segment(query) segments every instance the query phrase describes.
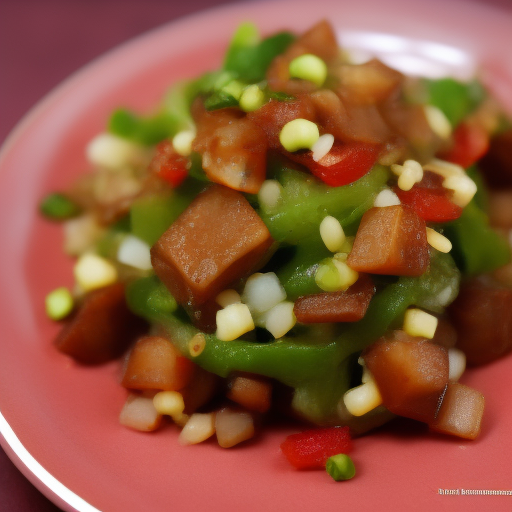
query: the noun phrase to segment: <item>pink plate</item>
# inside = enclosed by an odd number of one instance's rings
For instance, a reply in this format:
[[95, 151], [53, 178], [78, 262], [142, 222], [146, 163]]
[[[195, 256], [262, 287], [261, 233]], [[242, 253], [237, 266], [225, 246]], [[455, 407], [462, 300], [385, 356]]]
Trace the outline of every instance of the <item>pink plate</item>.
[[[2, 446], [29, 479], [64, 510], [113, 512], [187, 510], [302, 511], [357, 508], [361, 510], [512, 510], [512, 411], [510, 393], [512, 386], [512, 358], [466, 373], [464, 382], [484, 392], [488, 402], [481, 437], [475, 443], [426, 434], [423, 428], [408, 423], [356, 440], [353, 456], [358, 472], [356, 479], [336, 484], [323, 472], [296, 472], [283, 460], [278, 447], [288, 430], [275, 427], [250, 444], [226, 451], [211, 443], [185, 448], [178, 445], [173, 427], [150, 435], [133, 432], [118, 426], [117, 418], [126, 393], [118, 384], [118, 364], [84, 369], [54, 351], [51, 341], [58, 328], [44, 317], [43, 296], [58, 285], [71, 285], [71, 262], [61, 254], [61, 230], [39, 219], [35, 208], [44, 193], [68, 185], [85, 167], [83, 147], [103, 127], [109, 112], [118, 105], [143, 110], [155, 105], [169, 84], [219, 66], [229, 36], [240, 21], [253, 19], [265, 33], [282, 28], [304, 29], [323, 17], [329, 18], [339, 32], [341, 43], [361, 54], [375, 53], [402, 69], [439, 76], [442, 72], [464, 77], [478, 70], [512, 111], [512, 62], [508, 56], [512, 44], [511, 15], [477, 4], [442, 1], [372, 0], [362, 2], [287, 0], [264, 3], [242, 3], [200, 14], [163, 27], [118, 48], [70, 78], [43, 101], [15, 130], [0, 154], [0, 291], [0, 427]], [[461, 495], [464, 490], [509, 491], [509, 495]], [[448, 489], [460, 495], [440, 492]]]

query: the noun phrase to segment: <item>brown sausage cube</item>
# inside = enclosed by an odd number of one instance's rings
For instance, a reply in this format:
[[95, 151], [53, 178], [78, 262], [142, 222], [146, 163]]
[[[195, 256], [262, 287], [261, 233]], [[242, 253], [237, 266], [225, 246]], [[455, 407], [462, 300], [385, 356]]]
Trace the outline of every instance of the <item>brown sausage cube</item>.
[[153, 247], [151, 251], [153, 267], [156, 273], [180, 304], [188, 304], [194, 307], [212, 299], [232, 282], [250, 273], [260, 262], [265, 253], [274, 242], [266, 226], [241, 193], [219, 185], [213, 185], [198, 196], [161, 237]]
[[176, 391], [182, 389], [192, 378], [195, 366], [193, 362], [182, 356], [172, 342], [165, 338], [158, 336], [145, 336], [137, 341], [131, 351], [126, 364], [121, 384], [127, 388], [141, 390], [163, 390]]
[[227, 397], [228, 398], [249, 410], [263, 413], [269, 410], [271, 403], [272, 385], [270, 381], [263, 377], [251, 375], [238, 375], [231, 380]]
[[477, 390], [456, 382], [453, 382], [448, 384], [440, 409], [434, 421], [430, 423], [430, 428], [435, 431], [453, 435], [468, 439], [475, 439], [478, 435], [480, 431], [481, 421], [483, 414], [485, 402], [484, 396]]
[[58, 350], [72, 357], [79, 362], [85, 364], [100, 364], [119, 357], [136, 337], [146, 328], [146, 323], [136, 316], [128, 309], [125, 299], [125, 287], [121, 282], [89, 292], [76, 312], [65, 324], [55, 341]]
[[363, 216], [354, 243], [353, 248], [347, 260], [348, 265], [356, 271], [377, 274], [415, 276], [422, 275], [429, 267], [429, 249], [426, 234], [426, 226], [424, 221], [411, 209], [402, 205], [384, 207], [376, 207], [369, 209]]
[[449, 308], [449, 315], [458, 335], [457, 347], [461, 349], [466, 355], [468, 364], [475, 365], [488, 363], [504, 355], [512, 350], [512, 290], [491, 282], [473, 279], [462, 284], [458, 297]]
[[393, 413], [402, 416], [429, 423], [433, 420], [437, 411], [439, 401], [448, 382], [449, 374], [448, 354], [446, 349], [423, 338], [411, 336], [402, 331], [394, 331], [392, 338], [381, 338], [363, 352], [363, 359], [374, 378], [383, 400], [383, 405]]
[[297, 299], [294, 305], [294, 313], [298, 322], [303, 323], [348, 322], [355, 322], [361, 320], [364, 316], [371, 300], [375, 292], [375, 287], [369, 277], [361, 274], [356, 283], [346, 290], [337, 292], [328, 292], [304, 296]]

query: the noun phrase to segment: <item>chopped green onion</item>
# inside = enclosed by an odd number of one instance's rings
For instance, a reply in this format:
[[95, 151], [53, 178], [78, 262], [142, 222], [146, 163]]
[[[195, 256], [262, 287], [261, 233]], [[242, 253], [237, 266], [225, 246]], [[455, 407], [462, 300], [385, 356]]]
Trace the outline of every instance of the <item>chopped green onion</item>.
[[63, 319], [69, 315], [73, 309], [74, 305], [74, 300], [69, 290], [63, 286], [54, 290], [47, 295], [45, 301], [46, 312], [48, 317], [53, 320], [59, 320]]
[[329, 475], [336, 481], [348, 480], [355, 476], [355, 468], [354, 464], [352, 460], [348, 455], [344, 454], [339, 454], [329, 458], [326, 463], [326, 470]]
[[40, 210], [43, 215], [49, 219], [59, 221], [68, 219], [76, 216], [80, 213], [81, 209], [73, 200], [61, 193], [51, 193], [44, 198], [40, 205]]

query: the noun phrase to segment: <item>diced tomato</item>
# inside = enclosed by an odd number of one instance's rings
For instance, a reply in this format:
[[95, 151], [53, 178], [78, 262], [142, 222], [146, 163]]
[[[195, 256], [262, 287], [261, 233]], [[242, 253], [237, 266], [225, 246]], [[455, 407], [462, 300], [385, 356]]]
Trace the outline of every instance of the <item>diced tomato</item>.
[[281, 445], [281, 450], [290, 463], [298, 469], [306, 469], [325, 468], [326, 461], [330, 457], [342, 453], [349, 453], [352, 449], [352, 443], [348, 427], [330, 427], [310, 430], [295, 434], [289, 435]]
[[189, 159], [186, 157], [179, 155], [174, 149], [171, 140], [164, 140], [157, 145], [156, 149], [156, 153], [149, 166], [150, 171], [154, 172], [162, 179], [168, 182], [174, 187], [178, 187], [185, 179], [188, 173]]
[[335, 187], [349, 184], [354, 182], [361, 178], [371, 170], [377, 159], [380, 147], [378, 145], [363, 143], [345, 143], [335, 142], [329, 153], [322, 158], [317, 163], [312, 158], [313, 153], [309, 151], [305, 153], [289, 153], [288, 156], [293, 160], [307, 167], [313, 175], [320, 179], [327, 184]]
[[461, 123], [455, 130], [453, 134], [454, 142], [453, 146], [448, 150], [438, 156], [443, 159], [460, 165], [464, 168], [468, 168], [475, 163], [486, 154], [489, 148], [489, 137], [486, 131], [481, 127], [475, 124]]
[[447, 222], [459, 218], [462, 212], [462, 208], [450, 201], [450, 191], [446, 189], [442, 186], [442, 178], [434, 173], [426, 172], [422, 181], [414, 186], [408, 191], [404, 191], [397, 187], [394, 190], [402, 203], [409, 206], [415, 210], [419, 217], [428, 222]]

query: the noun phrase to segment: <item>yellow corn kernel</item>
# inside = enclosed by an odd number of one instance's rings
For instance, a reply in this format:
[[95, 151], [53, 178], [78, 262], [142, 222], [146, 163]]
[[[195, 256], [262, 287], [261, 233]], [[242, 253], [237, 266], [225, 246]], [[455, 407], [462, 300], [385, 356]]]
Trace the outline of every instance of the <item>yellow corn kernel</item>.
[[406, 312], [404, 318], [403, 330], [408, 334], [412, 336], [424, 337], [430, 339], [434, 337], [438, 322], [438, 319], [434, 316], [420, 309], [414, 308], [409, 308]]

